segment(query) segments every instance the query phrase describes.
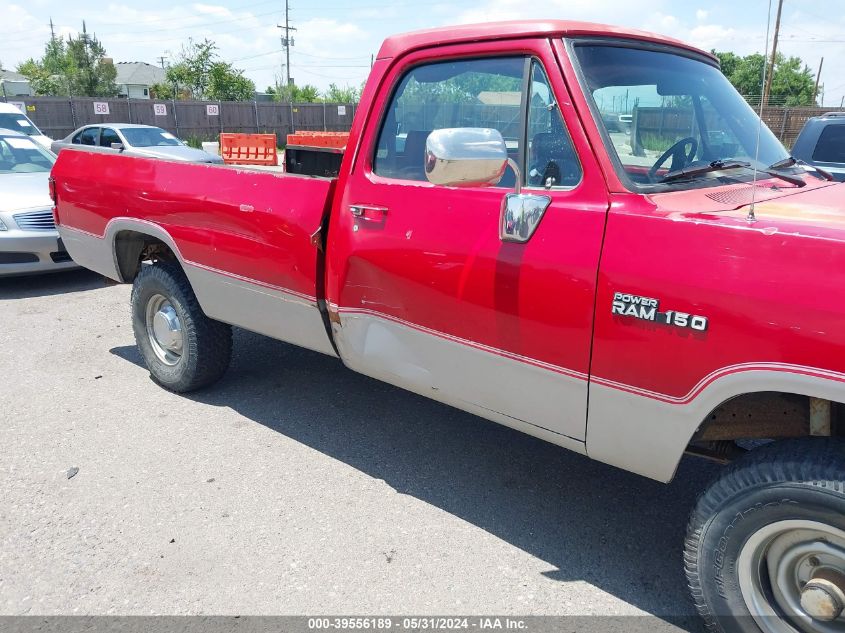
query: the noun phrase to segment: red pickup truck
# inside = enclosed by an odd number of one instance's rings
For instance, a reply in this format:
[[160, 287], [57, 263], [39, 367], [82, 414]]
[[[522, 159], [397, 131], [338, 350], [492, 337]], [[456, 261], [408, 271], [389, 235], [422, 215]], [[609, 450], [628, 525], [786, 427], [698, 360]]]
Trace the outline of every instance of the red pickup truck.
[[63, 150], [52, 173], [57, 222], [63, 240], [76, 262], [132, 287], [131, 313], [137, 344], [154, 379], [173, 392], [197, 389], [220, 379], [230, 362], [232, 324], [336, 357], [350, 368], [636, 473], [668, 482], [685, 452], [730, 463], [693, 509], [683, 558], [694, 602], [711, 627], [725, 631], [845, 631], [845, 327], [845, 189], [826, 174], [795, 161], [726, 80], [712, 55], [678, 41], [640, 31], [563, 21], [527, 21], [454, 27], [399, 35], [385, 41], [374, 64], [336, 177], [282, 174]]

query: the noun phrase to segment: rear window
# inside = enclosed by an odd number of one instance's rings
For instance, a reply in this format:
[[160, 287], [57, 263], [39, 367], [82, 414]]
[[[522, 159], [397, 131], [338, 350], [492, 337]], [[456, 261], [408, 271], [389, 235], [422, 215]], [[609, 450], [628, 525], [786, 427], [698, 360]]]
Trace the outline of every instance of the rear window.
[[837, 163], [845, 163], [845, 125], [839, 124], [827, 125], [822, 131], [816, 146], [812, 157], [813, 161]]

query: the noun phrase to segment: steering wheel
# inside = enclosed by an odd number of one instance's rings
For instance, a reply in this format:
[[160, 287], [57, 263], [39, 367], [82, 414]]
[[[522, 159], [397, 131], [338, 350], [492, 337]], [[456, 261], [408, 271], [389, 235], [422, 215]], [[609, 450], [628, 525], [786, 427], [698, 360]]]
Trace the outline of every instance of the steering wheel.
[[[653, 182], [657, 172], [671, 156], [672, 160], [670, 171], [682, 168], [692, 162], [698, 148], [698, 141], [693, 137], [686, 137], [681, 139], [668, 148], [657, 160], [649, 170], [648, 175], [649, 180]], [[684, 152], [684, 148], [689, 144], [689, 150]]]

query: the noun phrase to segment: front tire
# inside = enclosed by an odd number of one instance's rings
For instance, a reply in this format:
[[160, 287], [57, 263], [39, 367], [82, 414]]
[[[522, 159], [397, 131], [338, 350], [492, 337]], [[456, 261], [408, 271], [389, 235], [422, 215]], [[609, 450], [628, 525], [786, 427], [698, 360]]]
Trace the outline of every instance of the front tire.
[[727, 633], [845, 633], [845, 438], [819, 438], [779, 441], [761, 448], [732, 464], [701, 496], [691, 516], [685, 547], [685, 570], [695, 605], [711, 630]]
[[177, 263], [166, 262], [143, 266], [134, 281], [131, 302], [132, 324], [138, 348], [154, 380], [166, 389], [176, 392], [188, 392], [210, 385], [221, 378], [230, 364], [232, 345], [232, 331], [229, 325], [208, 318], [203, 312], [184, 273]]

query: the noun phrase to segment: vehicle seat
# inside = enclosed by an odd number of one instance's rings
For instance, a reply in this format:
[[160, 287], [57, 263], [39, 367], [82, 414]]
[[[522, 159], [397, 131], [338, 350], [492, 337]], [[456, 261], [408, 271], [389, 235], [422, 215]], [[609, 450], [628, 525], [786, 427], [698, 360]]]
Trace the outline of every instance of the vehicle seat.
[[398, 176], [404, 179], [426, 181], [424, 167], [426, 141], [432, 130], [411, 130], [407, 134], [403, 153], [397, 157], [397, 170]]
[[578, 160], [567, 134], [562, 130], [558, 131], [537, 133], [532, 139], [530, 168], [529, 169], [528, 183], [533, 186], [543, 186], [549, 177], [554, 179], [553, 186], [571, 186], [577, 184], [580, 178], [580, 168]]

